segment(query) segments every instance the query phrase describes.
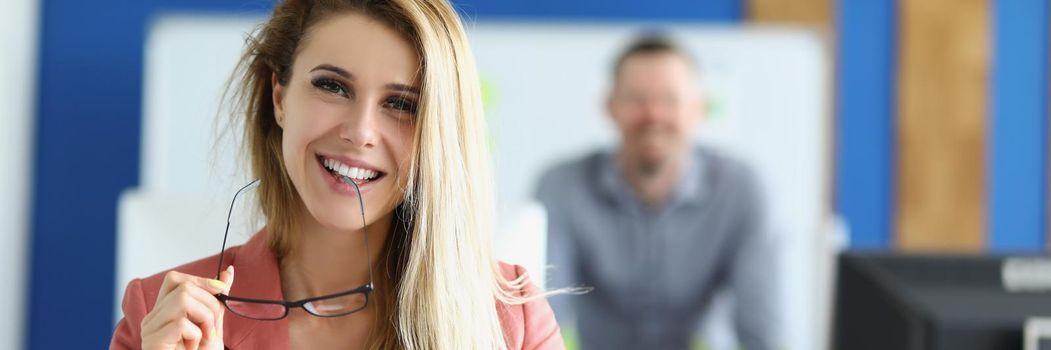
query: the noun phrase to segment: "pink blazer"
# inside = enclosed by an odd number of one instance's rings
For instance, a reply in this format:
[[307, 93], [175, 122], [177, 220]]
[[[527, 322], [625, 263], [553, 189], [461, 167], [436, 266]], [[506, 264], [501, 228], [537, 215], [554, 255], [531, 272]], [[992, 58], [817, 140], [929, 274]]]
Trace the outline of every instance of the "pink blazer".
[[[235, 266], [236, 278], [230, 295], [278, 300], [283, 300], [277, 262], [267, 245], [264, 231], [255, 235], [245, 245], [228, 248], [223, 260]], [[496, 306], [509, 349], [564, 349], [563, 340], [552, 310], [546, 300], [541, 298], [522, 305], [508, 305], [497, 302]], [[109, 349], [141, 349], [141, 322], [154, 305], [166, 271], [149, 277], [131, 281], [126, 288], [122, 305], [124, 316], [117, 325]], [[287, 319], [276, 321], [261, 321], [246, 319], [226, 311], [224, 322], [224, 345], [229, 349], [289, 349], [289, 340]], [[218, 261], [218, 254], [175, 268], [176, 271], [199, 276], [214, 278]], [[507, 264], [501, 262], [500, 266], [505, 278], [514, 279], [526, 272], [521, 266]], [[523, 290], [527, 293], [537, 292], [537, 288], [531, 284]]]

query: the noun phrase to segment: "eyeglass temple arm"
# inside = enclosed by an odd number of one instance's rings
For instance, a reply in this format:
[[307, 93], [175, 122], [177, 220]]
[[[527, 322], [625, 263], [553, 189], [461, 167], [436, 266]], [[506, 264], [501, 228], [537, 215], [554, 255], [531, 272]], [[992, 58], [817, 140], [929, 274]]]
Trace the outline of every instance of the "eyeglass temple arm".
[[[348, 177], [344, 176], [339, 176], [342, 181], [350, 185], [355, 189], [361, 210], [362, 226], [365, 237], [366, 259], [368, 265], [369, 275], [369, 286], [372, 287], [373, 277], [371, 262], [371, 254], [367, 231], [367, 226], [365, 222], [365, 217], [363, 200], [358, 185]], [[241, 193], [247, 190], [260, 186], [260, 180], [257, 179], [244, 186], [236, 192], [231, 202], [228, 212], [227, 222], [221, 249], [219, 256], [219, 262], [216, 274], [218, 280], [222, 271], [222, 266], [232, 213], [235, 204]]]
[[219, 256], [219, 262], [216, 275], [216, 279], [219, 279], [222, 271], [224, 254], [225, 252], [225, 247], [227, 240], [233, 208], [236, 202], [241, 193], [247, 190], [260, 186], [260, 180], [256, 179], [241, 188], [235, 193], [228, 211], [227, 221], [223, 239], [222, 246]]
[[369, 272], [369, 289], [373, 288], [373, 274], [372, 270], [370, 246], [368, 238], [367, 227], [365, 219], [365, 214], [363, 200], [358, 185], [350, 178], [346, 176], [340, 176], [340, 178], [343, 182], [352, 186], [356, 191], [359, 204], [362, 221], [362, 227], [365, 238], [366, 259]]

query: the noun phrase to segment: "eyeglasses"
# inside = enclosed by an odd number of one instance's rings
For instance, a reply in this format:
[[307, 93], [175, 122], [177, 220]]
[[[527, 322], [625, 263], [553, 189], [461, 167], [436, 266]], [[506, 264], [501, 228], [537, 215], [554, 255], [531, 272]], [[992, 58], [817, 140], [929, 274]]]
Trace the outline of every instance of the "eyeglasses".
[[[246, 318], [258, 320], [277, 320], [286, 318], [291, 308], [302, 308], [312, 315], [320, 317], [336, 317], [348, 315], [361, 310], [367, 306], [370, 294], [374, 290], [373, 281], [371, 259], [365, 222], [364, 205], [358, 185], [348, 178], [343, 177], [343, 181], [355, 188], [361, 209], [362, 227], [365, 243], [366, 259], [368, 263], [369, 279], [368, 283], [353, 289], [336, 293], [294, 301], [252, 299], [218, 294], [214, 295], [229, 310], [235, 314]], [[233, 198], [229, 211], [216, 277], [218, 280], [223, 266], [223, 256], [230, 225], [230, 220], [235, 203], [242, 192], [258, 187], [261, 181], [257, 179], [239, 189]]]

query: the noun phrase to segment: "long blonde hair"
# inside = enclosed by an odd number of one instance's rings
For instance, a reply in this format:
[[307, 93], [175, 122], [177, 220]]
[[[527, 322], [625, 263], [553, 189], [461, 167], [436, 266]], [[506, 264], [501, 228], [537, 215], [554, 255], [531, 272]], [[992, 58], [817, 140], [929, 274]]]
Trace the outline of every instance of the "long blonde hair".
[[274, 119], [271, 78], [275, 72], [280, 83], [287, 83], [298, 45], [311, 26], [332, 15], [354, 12], [369, 16], [391, 26], [413, 44], [421, 60], [421, 87], [408, 180], [403, 203], [396, 211], [394, 229], [386, 247], [387, 260], [385, 275], [390, 276], [391, 286], [379, 288], [387, 302], [379, 306], [386, 319], [376, 324], [370, 343], [371, 348], [440, 349], [503, 349], [507, 348], [495, 303], [520, 304], [543, 295], [522, 295], [520, 291], [528, 281], [526, 275], [512, 281], [504, 278], [493, 255], [494, 204], [492, 177], [478, 73], [460, 18], [445, 0], [289, 0], [278, 3], [269, 19], [248, 42], [234, 81], [239, 83], [235, 101], [242, 108], [246, 142], [253, 175], [263, 180], [258, 191], [259, 205], [268, 222], [268, 241], [276, 257], [287, 255], [297, 225], [294, 214], [303, 205], [288, 176], [281, 154], [281, 131]]

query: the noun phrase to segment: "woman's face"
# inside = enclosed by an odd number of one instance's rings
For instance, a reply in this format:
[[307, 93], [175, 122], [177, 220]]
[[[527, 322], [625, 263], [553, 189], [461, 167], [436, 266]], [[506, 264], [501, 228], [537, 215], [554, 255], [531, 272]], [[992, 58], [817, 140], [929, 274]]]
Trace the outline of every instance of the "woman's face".
[[324, 227], [340, 230], [361, 228], [357, 195], [352, 186], [341, 181], [339, 175], [348, 176], [358, 184], [365, 204], [367, 224], [371, 224], [388, 215], [402, 201], [407, 175], [409, 152], [412, 141], [416, 106], [419, 96], [417, 73], [419, 66], [417, 53], [408, 41], [388, 26], [360, 14], [349, 13], [334, 16], [313, 25], [301, 43], [291, 68], [291, 76], [286, 85], [274, 84], [275, 115], [283, 133], [282, 151], [288, 173], [309, 214]]

